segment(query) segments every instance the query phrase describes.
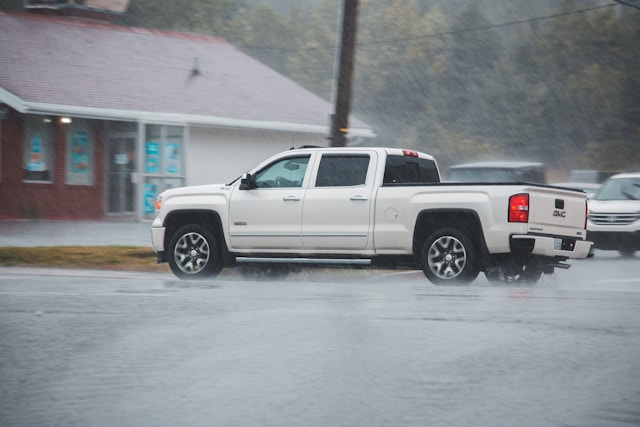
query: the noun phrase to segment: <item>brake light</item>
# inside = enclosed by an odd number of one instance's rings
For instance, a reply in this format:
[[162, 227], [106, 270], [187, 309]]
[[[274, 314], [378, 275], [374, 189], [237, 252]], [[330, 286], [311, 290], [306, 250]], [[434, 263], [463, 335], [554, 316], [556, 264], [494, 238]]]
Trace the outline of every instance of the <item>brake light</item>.
[[515, 222], [528, 223], [529, 211], [529, 195], [526, 193], [520, 194], [512, 195], [509, 200], [509, 205], [508, 222]]
[[585, 203], [585, 220], [584, 227], [585, 231], [587, 229], [588, 219], [589, 211], [588, 204], [588, 200], [586, 200]]
[[419, 155], [417, 151], [415, 151], [403, 149], [403, 155], [406, 156], [415, 157], [419, 157]]

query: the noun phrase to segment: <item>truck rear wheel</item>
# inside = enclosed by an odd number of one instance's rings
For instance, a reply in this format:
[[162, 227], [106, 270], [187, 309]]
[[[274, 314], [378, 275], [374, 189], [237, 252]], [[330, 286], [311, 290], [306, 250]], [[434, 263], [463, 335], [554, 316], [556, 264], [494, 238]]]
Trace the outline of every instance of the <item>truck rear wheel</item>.
[[420, 262], [425, 275], [433, 284], [463, 284], [472, 282], [477, 276], [479, 272], [476, 259], [476, 252], [470, 238], [463, 232], [454, 228], [443, 228], [437, 230], [426, 239], [422, 248]]
[[222, 265], [221, 254], [216, 240], [212, 233], [204, 227], [196, 224], [191, 224], [182, 227], [173, 235], [168, 247], [168, 262], [173, 273], [178, 277], [184, 279], [200, 279], [215, 276], [221, 271]]

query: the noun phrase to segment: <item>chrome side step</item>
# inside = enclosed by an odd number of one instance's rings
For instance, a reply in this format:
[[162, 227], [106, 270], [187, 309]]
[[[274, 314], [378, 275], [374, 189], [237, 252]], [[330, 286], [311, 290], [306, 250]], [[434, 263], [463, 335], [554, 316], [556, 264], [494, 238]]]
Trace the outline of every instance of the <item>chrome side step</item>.
[[278, 263], [301, 264], [327, 264], [350, 265], [371, 265], [371, 259], [357, 258], [352, 259], [346, 258], [299, 258], [277, 257], [236, 257], [236, 263]]

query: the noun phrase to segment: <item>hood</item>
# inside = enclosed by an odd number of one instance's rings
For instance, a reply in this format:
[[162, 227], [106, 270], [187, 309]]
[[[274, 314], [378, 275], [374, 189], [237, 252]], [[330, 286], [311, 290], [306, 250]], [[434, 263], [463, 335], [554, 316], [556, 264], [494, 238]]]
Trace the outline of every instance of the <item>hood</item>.
[[211, 194], [222, 191], [228, 190], [229, 184], [211, 184], [192, 186], [180, 187], [164, 190], [160, 195], [165, 199], [178, 195], [186, 195], [207, 194]]
[[640, 213], [640, 200], [612, 200], [602, 201], [594, 199], [590, 199], [588, 202], [589, 211], [592, 213]]

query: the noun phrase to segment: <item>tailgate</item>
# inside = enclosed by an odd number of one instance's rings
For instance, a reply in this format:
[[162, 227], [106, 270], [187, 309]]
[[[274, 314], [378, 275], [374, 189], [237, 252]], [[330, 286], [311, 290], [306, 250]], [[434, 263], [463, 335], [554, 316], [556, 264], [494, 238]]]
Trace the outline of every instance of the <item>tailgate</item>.
[[585, 228], [586, 222], [586, 194], [581, 192], [545, 187], [535, 187], [529, 188], [529, 221], [528, 232], [551, 235], [568, 236], [582, 238], [586, 236]]

